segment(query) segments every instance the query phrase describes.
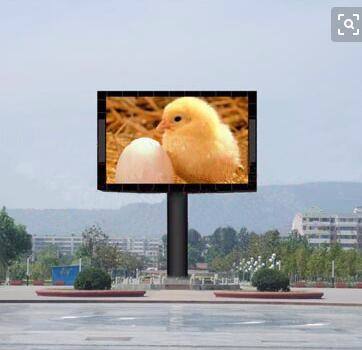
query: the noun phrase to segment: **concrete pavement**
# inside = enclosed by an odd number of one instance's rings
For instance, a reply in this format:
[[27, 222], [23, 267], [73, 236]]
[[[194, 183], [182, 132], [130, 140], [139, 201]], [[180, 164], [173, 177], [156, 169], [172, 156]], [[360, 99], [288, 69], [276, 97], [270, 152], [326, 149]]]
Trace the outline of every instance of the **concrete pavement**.
[[184, 304], [175, 303], [165, 304], [125, 303], [121, 304], [0, 304], [0, 350], [34, 350], [127, 349], [201, 349], [311, 349], [354, 350], [361, 349], [362, 339], [362, 314], [360, 308], [343, 307], [291, 305], [250, 305]]
[[[249, 299], [219, 298], [215, 297], [213, 291], [177, 290], [148, 290], [145, 297], [137, 298], [72, 298], [64, 297], [60, 298], [54, 297], [40, 297], [36, 295], [35, 290], [48, 287], [20, 286], [0, 286], [0, 303], [13, 302], [30, 302], [34, 303], [49, 302], [60, 302], [64, 303], [69, 302], [121, 302], [144, 303], [229, 303], [236, 304], [245, 303], [298, 304], [313, 305], [317, 304], [324, 305], [357, 306], [362, 306], [362, 289], [352, 289], [310, 288], [303, 288], [303, 290], [316, 291], [320, 291], [324, 292], [324, 297], [320, 300], [293, 300], [275, 299], [271, 300], [261, 299]], [[296, 290], [302, 290], [298, 287]], [[58, 287], [49, 287], [52, 288], [60, 288]]]

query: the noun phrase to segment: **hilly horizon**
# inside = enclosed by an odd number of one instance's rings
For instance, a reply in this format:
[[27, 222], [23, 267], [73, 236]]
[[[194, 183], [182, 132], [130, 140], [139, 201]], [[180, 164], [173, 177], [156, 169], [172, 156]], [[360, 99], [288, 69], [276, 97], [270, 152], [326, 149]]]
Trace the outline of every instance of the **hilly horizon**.
[[[356, 182], [322, 182], [293, 185], [280, 185], [260, 186], [257, 193], [246, 193], [189, 195], [189, 227], [197, 230], [203, 235], [212, 233], [219, 226], [231, 226], [237, 229], [244, 227], [251, 231], [261, 233], [271, 229], [277, 229], [283, 234], [287, 233], [290, 229], [293, 218], [296, 213], [316, 206], [327, 212], [336, 212], [351, 213], [354, 207], [362, 205], [362, 183]], [[158, 238], [166, 232], [166, 199], [161, 202], [152, 204], [141, 202], [126, 205], [118, 209], [7, 209], [9, 214], [18, 222], [25, 225], [29, 233], [41, 235], [51, 234], [60, 235], [79, 234], [88, 226], [99, 224], [105, 232], [112, 236], [151, 237]]]

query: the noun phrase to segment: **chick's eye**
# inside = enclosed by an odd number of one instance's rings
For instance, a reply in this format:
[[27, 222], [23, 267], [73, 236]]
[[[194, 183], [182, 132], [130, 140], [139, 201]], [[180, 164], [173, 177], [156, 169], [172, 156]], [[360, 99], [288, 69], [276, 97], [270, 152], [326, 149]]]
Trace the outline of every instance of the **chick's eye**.
[[175, 116], [174, 119], [175, 122], [180, 122], [182, 119], [182, 117], [180, 116]]

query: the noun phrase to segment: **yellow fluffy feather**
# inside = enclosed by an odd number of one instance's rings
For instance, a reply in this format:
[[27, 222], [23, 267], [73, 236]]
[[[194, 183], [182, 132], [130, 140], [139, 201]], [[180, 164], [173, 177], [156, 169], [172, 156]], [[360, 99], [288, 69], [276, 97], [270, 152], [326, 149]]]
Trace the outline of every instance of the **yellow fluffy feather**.
[[193, 97], [181, 97], [168, 104], [164, 110], [161, 122], [156, 129], [164, 132], [162, 139], [163, 148], [166, 150], [170, 157], [176, 174], [189, 183], [228, 183], [232, 182], [233, 177], [240, 166], [240, 157], [238, 144], [228, 126], [222, 122], [216, 111], [206, 102], [200, 99]]

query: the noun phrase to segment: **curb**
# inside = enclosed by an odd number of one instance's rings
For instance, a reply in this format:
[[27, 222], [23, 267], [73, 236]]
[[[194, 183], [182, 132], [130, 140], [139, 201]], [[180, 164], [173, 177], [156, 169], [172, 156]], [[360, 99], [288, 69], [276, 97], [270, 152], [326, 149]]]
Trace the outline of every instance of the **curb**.
[[145, 291], [135, 290], [128, 291], [122, 290], [79, 290], [57, 289], [41, 289], [36, 291], [37, 296], [56, 297], [93, 297], [100, 298], [107, 297], [143, 297], [146, 293]]
[[329, 307], [333, 306], [340, 307], [362, 307], [362, 303], [354, 303], [314, 302], [280, 301], [267, 301], [235, 300], [200, 301], [194, 300], [149, 300], [141, 299], [143, 300], [107, 299], [55, 299], [39, 299], [41, 300], [33, 299], [28, 300], [0, 300], [0, 304], [25, 304], [23, 303], [32, 304], [57, 304], [55, 303], [64, 304], [68, 303], [71, 304], [94, 304], [101, 303], [105, 304], [110, 303], [110, 304], [114, 303], [151, 304], [216, 304], [223, 305], [227, 304], [234, 305], [238, 304], [269, 305], [274, 305], [315, 306], [325, 306]]
[[228, 291], [227, 292], [223, 291], [219, 291], [214, 293], [215, 297], [238, 298], [264, 299], [321, 299], [325, 293], [319, 292], [301, 292], [297, 291], [285, 292], [248, 292], [238, 291], [234, 292]]

